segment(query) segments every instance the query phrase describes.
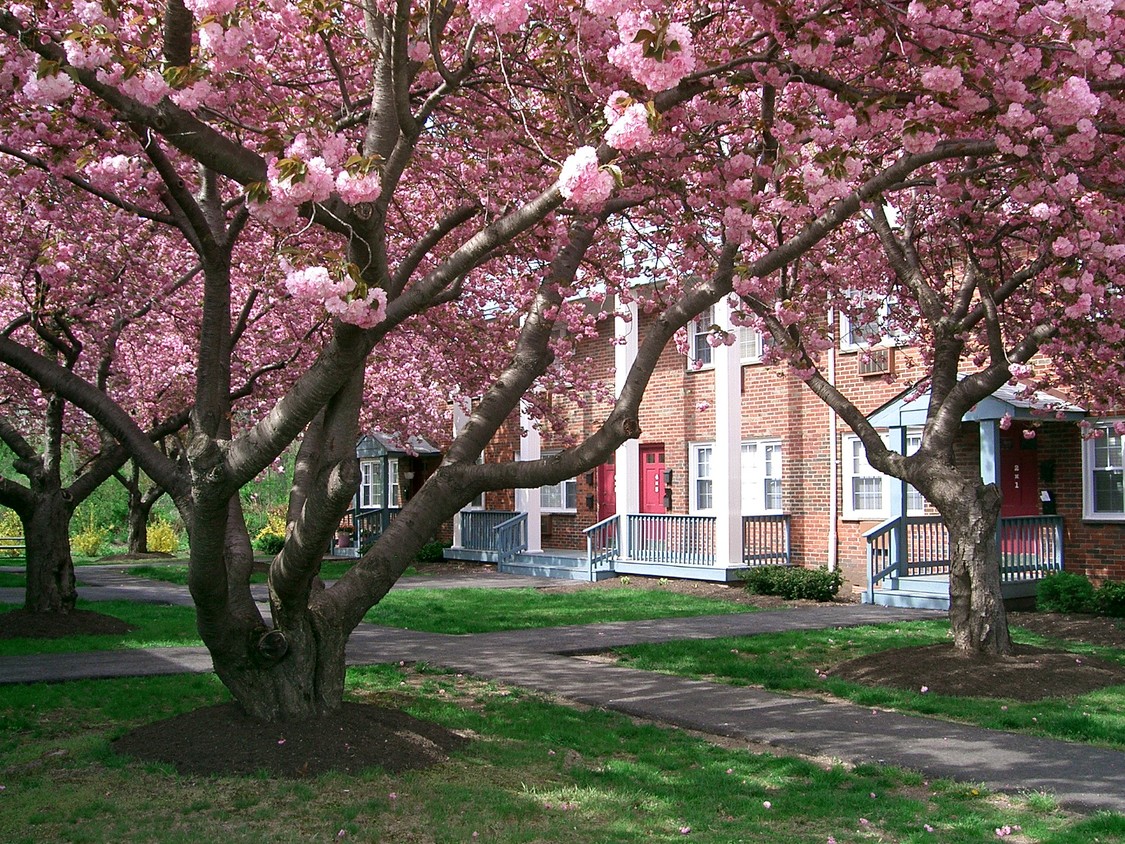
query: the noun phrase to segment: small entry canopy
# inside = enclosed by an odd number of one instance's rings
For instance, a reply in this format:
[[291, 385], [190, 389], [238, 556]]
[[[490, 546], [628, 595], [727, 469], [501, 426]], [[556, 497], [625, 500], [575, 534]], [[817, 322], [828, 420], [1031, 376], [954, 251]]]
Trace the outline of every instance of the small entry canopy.
[[[1059, 421], [1078, 421], [1086, 416], [1085, 410], [1061, 397], [1042, 391], [1036, 391], [1027, 397], [1018, 385], [1006, 384], [971, 408], [963, 417], [964, 421], [979, 421], [998, 420], [1006, 416], [1016, 420], [1036, 420], [1053, 419]], [[930, 399], [929, 390], [915, 397], [915, 388], [909, 388], [868, 416], [868, 420], [875, 428], [922, 427], [926, 421]]]

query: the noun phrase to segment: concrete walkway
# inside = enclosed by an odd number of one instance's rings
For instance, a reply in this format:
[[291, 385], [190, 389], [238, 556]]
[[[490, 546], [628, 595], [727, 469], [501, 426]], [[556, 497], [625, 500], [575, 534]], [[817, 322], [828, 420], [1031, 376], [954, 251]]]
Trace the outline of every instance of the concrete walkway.
[[[569, 700], [712, 734], [772, 745], [780, 751], [831, 757], [846, 762], [888, 764], [1010, 792], [1048, 792], [1066, 808], [1125, 812], [1125, 753], [956, 724], [884, 710], [771, 693], [757, 689], [679, 678], [581, 659], [577, 656], [632, 643], [745, 635], [935, 617], [935, 613], [857, 605], [836, 605], [805, 609], [452, 636], [361, 625], [350, 637], [347, 653], [349, 665], [415, 661], [556, 695]], [[160, 649], [0, 658], [0, 684], [210, 671], [210, 659], [203, 648]], [[82, 589], [82, 597], [90, 599], [102, 588], [133, 600], [182, 603], [183, 588], [101, 579], [102, 585]], [[544, 585], [542, 580], [481, 573], [466, 576], [479, 586]], [[467, 586], [463, 578], [408, 578], [395, 588]], [[87, 586], [101, 577], [87, 575], [81, 579]]]

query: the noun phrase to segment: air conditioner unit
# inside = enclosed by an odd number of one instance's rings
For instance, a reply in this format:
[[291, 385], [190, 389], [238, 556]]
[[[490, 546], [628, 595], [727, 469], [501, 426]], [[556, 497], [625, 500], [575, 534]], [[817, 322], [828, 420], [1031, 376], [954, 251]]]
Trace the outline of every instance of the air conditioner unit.
[[893, 364], [893, 350], [889, 348], [873, 348], [860, 353], [859, 364], [859, 375], [866, 376], [883, 375], [891, 372]]

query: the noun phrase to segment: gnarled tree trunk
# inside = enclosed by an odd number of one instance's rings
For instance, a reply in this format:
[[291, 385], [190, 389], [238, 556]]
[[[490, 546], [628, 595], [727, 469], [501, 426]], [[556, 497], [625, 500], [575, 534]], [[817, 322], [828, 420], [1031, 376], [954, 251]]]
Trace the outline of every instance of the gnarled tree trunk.
[[1013, 649], [1002, 599], [1000, 569], [1001, 564], [998, 531], [1001, 498], [995, 485], [979, 486], [961, 499], [943, 507], [942, 514], [949, 533], [950, 576], [950, 619], [955, 649], [967, 655], [987, 654], [996, 655], [1011, 655]]
[[25, 595], [25, 609], [34, 612], [68, 612], [74, 608], [77, 598], [73, 561], [69, 541], [69, 526], [73, 512], [63, 490], [40, 492], [34, 496], [30, 513], [23, 521], [27, 556], [27, 571]]

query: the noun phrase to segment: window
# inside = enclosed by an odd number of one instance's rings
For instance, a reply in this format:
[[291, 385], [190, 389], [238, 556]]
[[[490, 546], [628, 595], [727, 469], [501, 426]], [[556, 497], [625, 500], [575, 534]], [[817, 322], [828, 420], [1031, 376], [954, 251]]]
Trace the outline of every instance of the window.
[[399, 508], [402, 506], [400, 476], [399, 473], [399, 462], [398, 458], [389, 458], [387, 462], [388, 464], [388, 488], [389, 492], [388, 499], [390, 508]]
[[753, 441], [743, 443], [741, 449], [742, 514], [747, 515], [755, 515], [764, 513], [781, 511], [783, 507], [782, 490], [782, 447], [779, 441]]
[[692, 324], [689, 350], [691, 361], [698, 361], [704, 366], [712, 364], [712, 348], [707, 341], [711, 331], [711, 327], [714, 323], [714, 310], [713, 306], [706, 309]]
[[[886, 519], [890, 514], [891, 479], [876, 470], [868, 463], [865, 449], [859, 438], [853, 435], [846, 435], [843, 440], [844, 519]], [[920, 493], [912, 487], [907, 487], [907, 514], [918, 515], [924, 512], [925, 502]], [[906, 454], [913, 454], [921, 445], [921, 431], [908, 431], [906, 441]], [[889, 435], [883, 434], [884, 443], [888, 441]]]
[[740, 348], [740, 359], [742, 363], [760, 361], [766, 345], [765, 337], [759, 330], [745, 326], [737, 328]]
[[[552, 485], [545, 485], [540, 488], [540, 506], [543, 511], [576, 511], [577, 485], [576, 479], [571, 478]], [[551, 456], [545, 453], [544, 457]]]
[[382, 460], [361, 460], [360, 465], [359, 510], [381, 509], [384, 507], [384, 498]]
[[1125, 436], [1117, 432], [1112, 423], [1094, 425], [1096, 436], [1085, 440], [1083, 451], [1084, 477], [1084, 518], [1112, 520], [1125, 520]]
[[713, 456], [714, 450], [712, 444], [698, 444], [691, 447], [690, 479], [691, 489], [691, 497], [690, 508], [693, 513], [709, 511], [713, 509]]
[[[702, 366], [710, 366], [714, 361], [713, 347], [707, 341], [712, 332], [712, 327], [715, 323], [713, 306], [702, 313], [691, 325], [689, 356], [690, 362], [699, 361]], [[740, 362], [759, 362], [766, 345], [764, 335], [755, 328], [743, 326], [733, 329], [738, 339], [739, 344]]]
[[863, 321], [855, 321], [847, 315], [840, 313], [840, 349], [846, 351], [853, 351], [881, 344], [894, 345], [901, 339], [898, 332], [889, 331], [886, 325], [893, 302], [889, 297], [881, 301], [870, 318]]

